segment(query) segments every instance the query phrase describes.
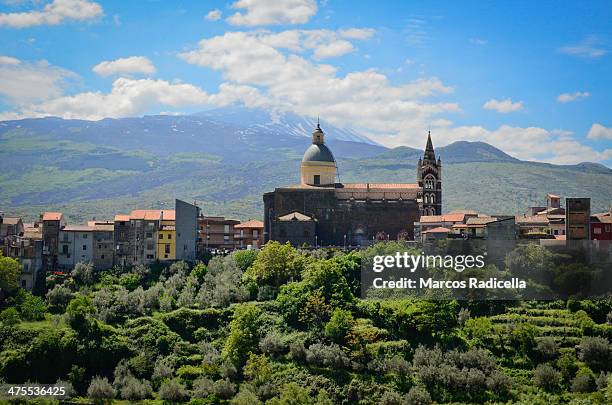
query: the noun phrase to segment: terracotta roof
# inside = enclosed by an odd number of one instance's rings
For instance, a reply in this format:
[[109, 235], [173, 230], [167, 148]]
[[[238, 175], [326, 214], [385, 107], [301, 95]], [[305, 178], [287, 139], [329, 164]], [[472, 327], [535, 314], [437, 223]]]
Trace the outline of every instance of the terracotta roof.
[[459, 229], [464, 228], [468, 228], [468, 225], [466, 224], [455, 224], [451, 227], [454, 229], [456, 228]]
[[611, 217], [610, 213], [596, 213], [598, 214], [594, 214], [590, 217], [597, 219], [600, 223], [612, 223], [612, 215]]
[[116, 214], [114, 218], [114, 221], [119, 222], [126, 222], [130, 220], [130, 215], [120, 214]]
[[566, 235], [554, 235], [554, 238], [557, 240], [566, 240]]
[[450, 213], [448, 214], [428, 216], [421, 216], [419, 222], [424, 223], [449, 222], [463, 222], [465, 218], [465, 213]]
[[547, 217], [542, 215], [536, 215], [534, 216], [516, 216], [516, 223], [519, 224], [547, 224], [550, 222], [549, 221]]
[[467, 210], [454, 210], [448, 213], [451, 214], [461, 214], [473, 216], [479, 214], [475, 211], [473, 210], [469, 210], [465, 209]]
[[87, 221], [87, 226], [91, 227], [96, 231], [114, 231], [114, 222], [100, 221]]
[[56, 212], [45, 212], [43, 215], [43, 221], [59, 221], [62, 219], [63, 215], [62, 213]]
[[296, 211], [279, 217], [278, 218], [279, 221], [313, 221], [312, 217], [308, 216]]
[[424, 234], [429, 233], [448, 233], [451, 231], [447, 228], [443, 227], [438, 227], [425, 231], [421, 232]]
[[139, 220], [175, 220], [175, 210], [133, 210], [130, 214], [130, 219]]
[[248, 221], [235, 225], [234, 229], [235, 228], [239, 229], [242, 228], [263, 228], [265, 224], [261, 221], [257, 220], [248, 220]]
[[466, 223], [471, 226], [474, 225], [485, 225], [488, 223], [493, 222], [497, 220], [497, 218], [493, 217], [485, 216], [483, 216], [479, 217], [469, 217]]
[[553, 194], [549, 193], [548, 195], [547, 193], [547, 197], [559, 199], [560, 197], [560, 196]]
[[3, 217], [2, 219], [2, 223], [5, 224], [12, 225], [16, 225], [20, 220], [21, 222], [21, 218], [17, 217]]

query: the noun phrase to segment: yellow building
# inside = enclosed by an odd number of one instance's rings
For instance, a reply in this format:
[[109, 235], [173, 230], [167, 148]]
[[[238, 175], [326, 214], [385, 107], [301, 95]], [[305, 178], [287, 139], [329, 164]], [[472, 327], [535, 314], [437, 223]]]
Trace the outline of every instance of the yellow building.
[[176, 234], [175, 221], [166, 221], [162, 220], [160, 228], [158, 232], [157, 249], [157, 259], [161, 261], [176, 260]]

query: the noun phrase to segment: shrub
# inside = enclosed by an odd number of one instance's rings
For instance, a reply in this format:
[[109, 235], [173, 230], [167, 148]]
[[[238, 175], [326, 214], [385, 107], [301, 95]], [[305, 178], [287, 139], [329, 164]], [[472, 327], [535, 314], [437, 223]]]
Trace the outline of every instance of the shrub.
[[228, 399], [232, 398], [235, 393], [235, 384], [227, 379], [216, 380], [213, 386], [213, 391], [219, 398], [224, 399]]
[[573, 379], [571, 383], [571, 388], [572, 392], [589, 392], [593, 391], [594, 387], [594, 382], [590, 370], [580, 370]]
[[432, 400], [428, 391], [421, 387], [417, 386], [412, 387], [406, 396], [406, 403], [409, 405], [428, 405], [432, 403]]
[[183, 384], [182, 384], [176, 379], [171, 379], [163, 382], [160, 387], [159, 392], [159, 396], [161, 399], [173, 402], [175, 401], [179, 402], [187, 399], [189, 395]]
[[334, 342], [342, 345], [345, 341], [345, 337], [353, 327], [355, 322], [350, 311], [337, 308], [333, 312], [330, 320], [325, 327], [325, 335]]
[[260, 349], [265, 353], [273, 356], [278, 355], [285, 353], [287, 349], [287, 345], [283, 342], [283, 338], [279, 333], [275, 332], [271, 332], [262, 339], [259, 344]]
[[30, 292], [26, 292], [23, 300], [19, 307], [20, 314], [22, 319], [28, 321], [38, 321], [44, 319], [47, 308], [43, 299], [37, 296], [32, 295]]
[[193, 396], [199, 398], [205, 398], [209, 396], [209, 395], [213, 393], [213, 389], [214, 383], [211, 379], [204, 377], [200, 377], [193, 382], [192, 389]]
[[540, 355], [542, 359], [546, 361], [555, 359], [558, 355], [559, 348], [553, 337], [548, 336], [542, 338], [538, 340], [536, 349]]
[[320, 343], [317, 343], [310, 346], [306, 352], [306, 361], [311, 364], [325, 367], [342, 368], [347, 368], [350, 364], [350, 360], [338, 345], [333, 344], [328, 346]]
[[77, 284], [82, 285], [88, 286], [93, 284], [95, 279], [94, 274], [94, 268], [92, 262], [80, 262], [76, 264], [71, 272], [71, 276]]
[[582, 339], [579, 346], [579, 358], [591, 366], [599, 367], [602, 366], [606, 366], [610, 360], [610, 345], [607, 339], [600, 337], [585, 336]]
[[541, 364], [537, 366], [534, 372], [534, 381], [537, 386], [547, 391], [554, 391], [558, 389], [561, 378], [561, 375], [558, 371], [548, 364]]
[[259, 399], [256, 394], [251, 391], [247, 390], [242, 390], [230, 401], [230, 405], [260, 405], [263, 403]]
[[146, 380], [139, 380], [133, 376], [129, 376], [124, 382], [120, 390], [120, 395], [122, 399], [133, 401], [144, 399], [152, 396], [152, 388], [150, 383]]
[[600, 390], [604, 389], [608, 387], [609, 378], [611, 374], [603, 372], [601, 372], [595, 381], [597, 389]]
[[512, 386], [512, 381], [507, 375], [500, 371], [494, 371], [488, 376], [486, 384], [487, 384], [487, 388], [491, 390], [495, 394], [500, 397], [503, 397], [508, 394]]
[[65, 311], [67, 305], [73, 297], [72, 291], [67, 287], [62, 284], [54, 285], [54, 288], [48, 291], [46, 295], [47, 302], [51, 311], [57, 313], [61, 313]]
[[384, 392], [380, 399], [378, 403], [382, 405], [403, 405], [404, 403], [402, 396], [397, 392], [393, 390], [389, 390]]
[[465, 308], [461, 308], [458, 314], [457, 319], [457, 323], [461, 326], [463, 326], [467, 320], [471, 318], [471, 313], [469, 309]]
[[154, 369], [152, 377], [155, 380], [161, 381], [166, 379], [172, 377], [174, 372], [174, 369], [168, 360], [169, 359], [165, 359], [159, 358], [155, 363]]
[[19, 313], [16, 308], [12, 307], [4, 309], [1, 313], [0, 311], [0, 322], [1, 322], [5, 325], [9, 326], [13, 326], [19, 323], [20, 322], [20, 318]]
[[301, 340], [296, 342], [292, 342], [290, 345], [289, 350], [289, 354], [291, 358], [291, 359], [299, 361], [307, 359], [306, 358], [307, 353], [304, 344]]
[[87, 390], [87, 394], [88, 398], [92, 399], [94, 402], [99, 404], [104, 403], [110, 403], [115, 396], [115, 391], [110, 383], [106, 377], [102, 378], [97, 376], [92, 379], [90, 384]]

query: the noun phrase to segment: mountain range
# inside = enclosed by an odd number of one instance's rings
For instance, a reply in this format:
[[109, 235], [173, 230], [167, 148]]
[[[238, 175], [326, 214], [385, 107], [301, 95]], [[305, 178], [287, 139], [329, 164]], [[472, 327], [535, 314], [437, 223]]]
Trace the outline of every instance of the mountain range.
[[[74, 222], [95, 218], [103, 219], [136, 208], [162, 208], [171, 204], [175, 197], [197, 202], [206, 214], [224, 215], [241, 219], [261, 217], [263, 192], [298, 181], [301, 156], [310, 142], [310, 135], [318, 120], [291, 114], [274, 115], [260, 109], [229, 107], [180, 116], [161, 115], [93, 121], [42, 118], [0, 122], [0, 211], [32, 219], [44, 210], [61, 210]], [[443, 163], [443, 203], [445, 211], [467, 208], [489, 213], [521, 213], [527, 206], [543, 204], [546, 193], [551, 192], [565, 196], [591, 196], [594, 211], [608, 210], [612, 199], [612, 170], [600, 164], [586, 163], [565, 166], [519, 160], [486, 143], [460, 141], [435, 149]], [[386, 148], [351, 129], [340, 128], [321, 120], [327, 142], [338, 162], [341, 181], [414, 182], [416, 164], [423, 151], [408, 147]]]

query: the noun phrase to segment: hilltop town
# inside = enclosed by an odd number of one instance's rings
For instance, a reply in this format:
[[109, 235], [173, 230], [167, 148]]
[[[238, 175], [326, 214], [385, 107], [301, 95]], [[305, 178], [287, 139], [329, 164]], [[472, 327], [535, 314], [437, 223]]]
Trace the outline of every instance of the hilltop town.
[[526, 207], [523, 215], [509, 215], [502, 213], [480, 213], [469, 208], [444, 213], [442, 205], [442, 160], [436, 156], [430, 132], [422, 158], [417, 161], [417, 183], [341, 183], [337, 181], [338, 163], [326, 144], [324, 131], [317, 125], [312, 136], [312, 144], [306, 151], [301, 163], [299, 184], [283, 186], [264, 194], [264, 211], [261, 219], [242, 221], [203, 214], [198, 206], [176, 199], [175, 209], [139, 209], [104, 220], [93, 219], [84, 224], [69, 224], [62, 212], [43, 212], [37, 221], [30, 223], [6, 213], [0, 213], [0, 247], [4, 256], [18, 259], [23, 269], [20, 284], [24, 288], [32, 291], [38, 277], [50, 272], [70, 271], [78, 262], [91, 263], [96, 270], [104, 270], [117, 266], [131, 266], [180, 261], [194, 262], [211, 253], [225, 253], [241, 249], [256, 249], [271, 240], [299, 247], [340, 247], [346, 249], [359, 249], [384, 240], [405, 240], [417, 243], [443, 239], [480, 239], [531, 240], [547, 246], [563, 244], [567, 240], [612, 240], [612, 212], [592, 213], [588, 196], [565, 198], [550, 193], [541, 206]]

